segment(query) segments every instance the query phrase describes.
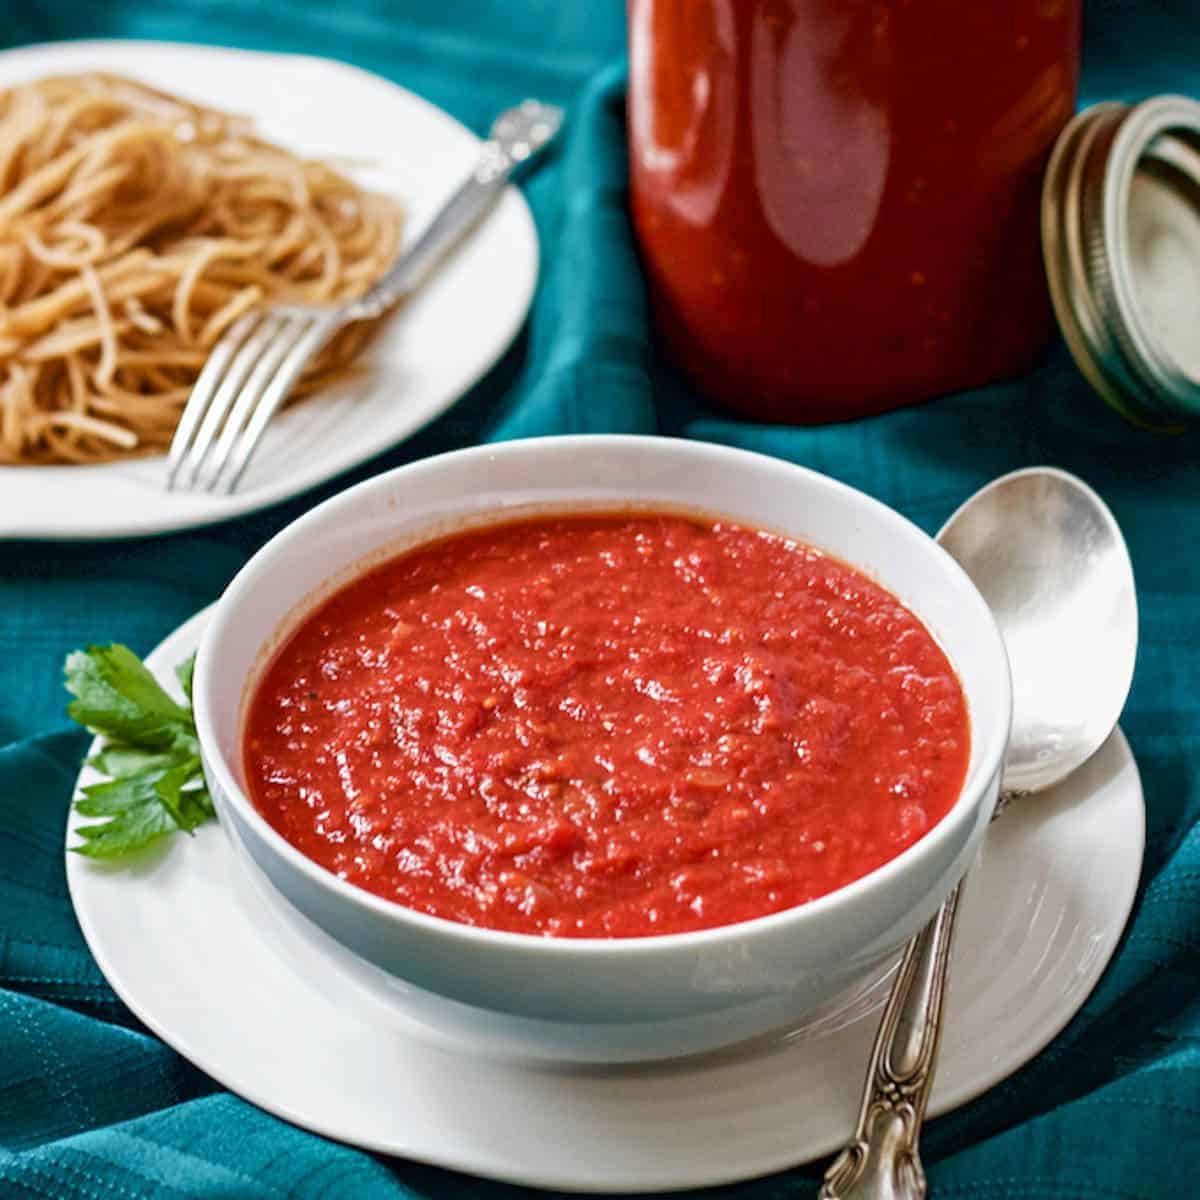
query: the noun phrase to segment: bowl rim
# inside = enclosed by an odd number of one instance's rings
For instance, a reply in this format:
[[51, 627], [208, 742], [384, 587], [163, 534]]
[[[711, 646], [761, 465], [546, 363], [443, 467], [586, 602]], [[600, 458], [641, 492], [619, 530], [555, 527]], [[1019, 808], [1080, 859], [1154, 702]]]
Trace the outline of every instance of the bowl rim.
[[[1012, 690], [1009, 664], [1001, 633], [985, 600], [958, 562], [913, 522], [874, 497], [821, 472], [767, 454], [711, 442], [654, 435], [585, 433], [524, 438], [472, 446], [409, 462], [354, 485], [307, 511], [264, 543], [240, 569], [218, 599], [196, 655], [192, 704], [206, 772], [212, 772], [225, 801], [275, 855], [323, 893], [393, 924], [469, 947], [507, 949], [548, 959], [581, 956], [591, 959], [639, 957], [704, 950], [793, 927], [797, 936], [808, 926], [860, 901], [935, 853], [959, 828], [979, 820], [977, 810], [993, 781], [999, 778], [1011, 728]], [[897, 856], [835, 890], [796, 906], [742, 921], [693, 931], [608, 938], [546, 935], [491, 929], [419, 912], [347, 882], [303, 854], [264, 818], [240, 785], [215, 736], [209, 696], [223, 632], [236, 617], [240, 603], [255, 590], [260, 573], [284, 547], [304, 538], [310, 528], [341, 512], [348, 515], [369, 495], [389, 489], [397, 477], [438, 471], [457, 462], [531, 453], [568, 453], [586, 446], [695, 456], [715, 465], [732, 460], [757, 460], [758, 467], [784, 476], [798, 472], [814, 484], [843, 494], [902, 535], [916, 537], [962, 590], [967, 604], [974, 607], [979, 637], [996, 660], [1003, 683], [999, 717], [978, 743], [979, 731], [972, 722], [973, 764], [951, 809], [928, 831]]]

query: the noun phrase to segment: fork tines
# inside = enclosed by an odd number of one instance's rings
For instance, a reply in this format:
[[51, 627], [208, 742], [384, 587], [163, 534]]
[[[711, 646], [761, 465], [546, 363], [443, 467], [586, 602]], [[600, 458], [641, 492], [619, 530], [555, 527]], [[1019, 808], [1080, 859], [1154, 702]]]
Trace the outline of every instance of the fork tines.
[[232, 493], [255, 451], [266, 428], [310, 358], [319, 350], [338, 324], [332, 310], [282, 307], [240, 317], [212, 350], [190, 394], [167, 456], [167, 488]]

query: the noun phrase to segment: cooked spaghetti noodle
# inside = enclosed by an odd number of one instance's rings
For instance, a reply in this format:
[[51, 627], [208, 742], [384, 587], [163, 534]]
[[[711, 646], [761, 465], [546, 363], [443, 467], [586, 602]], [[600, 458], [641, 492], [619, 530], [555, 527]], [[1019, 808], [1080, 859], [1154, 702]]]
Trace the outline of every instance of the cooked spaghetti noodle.
[[[390, 265], [399, 244], [402, 210], [391, 198], [363, 192], [324, 163], [305, 161], [256, 137], [247, 121], [108, 74], [53, 77], [0, 92], [0, 463], [93, 462], [165, 449], [208, 352], [231, 324], [248, 311], [277, 302], [334, 303], [361, 294]], [[310, 365], [296, 390], [299, 395], [347, 364], [369, 332], [361, 325], [347, 327]]]

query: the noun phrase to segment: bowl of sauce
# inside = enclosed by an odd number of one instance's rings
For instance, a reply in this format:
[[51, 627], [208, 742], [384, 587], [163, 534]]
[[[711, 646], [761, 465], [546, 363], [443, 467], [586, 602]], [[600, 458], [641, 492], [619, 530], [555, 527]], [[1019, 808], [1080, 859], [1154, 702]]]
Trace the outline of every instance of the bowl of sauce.
[[272, 660], [247, 709], [243, 759], [252, 800], [271, 825], [306, 856], [347, 882], [419, 912], [489, 929], [557, 937], [645, 937], [717, 927], [764, 916], [827, 895], [897, 856], [950, 811], [965, 777], [971, 741], [965, 696], [945, 653], [922, 623], [884, 588], [844, 563], [787, 538], [726, 521], [653, 510], [524, 518], [442, 538], [387, 561], [347, 584], [305, 619]]
[[1040, 252], [1040, 186], [1052, 146], [1074, 111], [1080, 59], [1080, 0], [1008, 0], [1001, 4], [963, 4], [953, 0], [629, 0], [629, 135], [632, 211], [660, 334], [668, 351], [701, 392], [739, 414], [797, 424], [849, 419], [1020, 373], [1034, 364], [1055, 331]]
[[572, 437], [472, 449], [404, 467], [349, 490], [297, 521], [252, 558], [221, 599], [196, 663], [195, 704], [206, 769], [224, 827], [276, 909], [324, 951], [332, 977], [366, 987], [407, 1018], [498, 1052], [579, 1061], [617, 1061], [695, 1053], [809, 1019], [881, 967], [965, 872], [995, 800], [1011, 705], [1005, 653], [984, 601], [950, 557], [891, 510], [821, 475], [750, 453], [695, 443], [640, 437]]

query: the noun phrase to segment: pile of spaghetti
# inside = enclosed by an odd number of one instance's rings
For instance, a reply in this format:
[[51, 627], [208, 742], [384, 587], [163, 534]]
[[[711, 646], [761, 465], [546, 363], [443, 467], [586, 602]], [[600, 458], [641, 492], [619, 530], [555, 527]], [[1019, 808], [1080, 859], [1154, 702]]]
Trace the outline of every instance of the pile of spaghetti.
[[[168, 444], [190, 391], [211, 347], [239, 315], [276, 302], [332, 303], [359, 295], [386, 270], [398, 247], [402, 214], [395, 200], [364, 192], [326, 165], [303, 160], [255, 137], [247, 121], [110, 75], [90, 74], [49, 78], [0, 92], [0, 463], [92, 462], [163, 449]], [[301, 394], [346, 364], [368, 335], [364, 326], [349, 326], [313, 361], [296, 391]]]

